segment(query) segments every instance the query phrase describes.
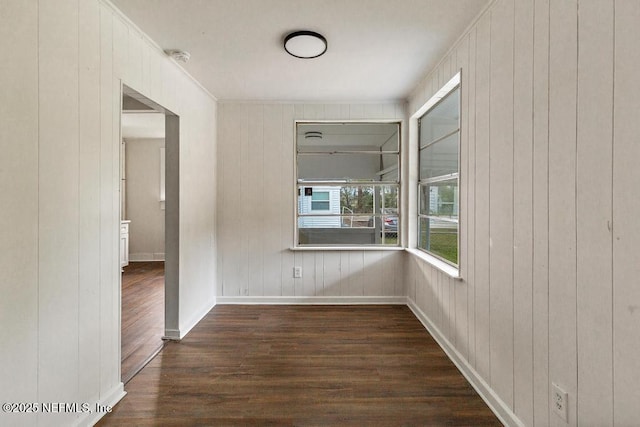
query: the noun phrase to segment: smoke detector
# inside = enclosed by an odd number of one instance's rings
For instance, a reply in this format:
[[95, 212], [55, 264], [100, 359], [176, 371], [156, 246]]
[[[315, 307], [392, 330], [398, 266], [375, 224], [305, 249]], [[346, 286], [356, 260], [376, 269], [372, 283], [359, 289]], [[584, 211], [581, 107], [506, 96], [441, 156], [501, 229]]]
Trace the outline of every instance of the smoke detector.
[[190, 58], [190, 53], [186, 51], [180, 50], [165, 50], [165, 53], [172, 58], [177, 61], [187, 63]]

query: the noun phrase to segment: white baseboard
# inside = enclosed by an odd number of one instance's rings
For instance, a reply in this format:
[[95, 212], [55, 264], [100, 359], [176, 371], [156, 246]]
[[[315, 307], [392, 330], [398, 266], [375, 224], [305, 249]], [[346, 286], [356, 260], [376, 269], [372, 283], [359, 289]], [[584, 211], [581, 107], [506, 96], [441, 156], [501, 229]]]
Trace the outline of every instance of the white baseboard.
[[165, 333], [163, 339], [178, 341], [185, 337], [196, 324], [206, 316], [216, 304], [216, 298], [213, 301], [205, 305], [205, 306], [200, 312], [195, 315], [187, 322], [185, 327], [181, 327], [179, 330], [173, 329], [165, 329]]
[[[110, 391], [102, 398], [95, 404], [99, 404], [102, 408], [108, 406], [112, 408], [127, 394], [124, 390], [124, 386], [122, 382], [120, 382]], [[95, 411], [82, 418], [81, 417], [75, 425], [85, 427], [94, 426], [107, 412], [95, 412]]]
[[397, 305], [406, 305], [406, 297], [384, 296], [284, 296], [262, 297], [224, 297], [218, 296], [217, 303], [221, 305], [231, 304], [264, 305], [340, 305], [365, 305], [369, 304], [380, 305], [386, 305], [390, 304]]
[[129, 253], [129, 262], [144, 262], [161, 261], [165, 261], [165, 253]]
[[163, 340], [167, 340], [178, 341], [181, 339], [180, 334], [180, 330], [176, 329], [165, 329], [165, 333], [162, 337]]
[[410, 297], [407, 297], [407, 305], [452, 361], [463, 375], [502, 423], [506, 426], [524, 427], [525, 425], [513, 412], [508, 406], [494, 391], [490, 386], [455, 348]]

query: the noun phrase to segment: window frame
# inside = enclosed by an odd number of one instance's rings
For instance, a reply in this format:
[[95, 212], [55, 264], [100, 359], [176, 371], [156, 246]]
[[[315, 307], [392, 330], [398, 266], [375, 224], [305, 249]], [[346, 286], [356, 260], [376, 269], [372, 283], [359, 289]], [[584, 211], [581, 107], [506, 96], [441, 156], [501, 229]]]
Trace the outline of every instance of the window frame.
[[[403, 171], [402, 167], [403, 145], [402, 139], [403, 119], [376, 120], [300, 120], [296, 119], [293, 126], [294, 142], [293, 170], [294, 192], [294, 229], [292, 250], [396, 250], [403, 250], [401, 235], [402, 223], [401, 217], [403, 193], [402, 189]], [[397, 151], [386, 151], [378, 152], [364, 151], [355, 153], [349, 150], [342, 152], [335, 152], [335, 154], [391, 154], [397, 156], [397, 176], [396, 181], [334, 180], [329, 179], [307, 180], [298, 178], [298, 159], [300, 152], [298, 148], [298, 127], [302, 124], [390, 124], [397, 125], [398, 144]], [[373, 187], [375, 193], [377, 187], [395, 186], [397, 195], [397, 205], [395, 214], [378, 213], [374, 211], [371, 216], [382, 221], [389, 216], [397, 216], [397, 235], [395, 244], [379, 243], [363, 244], [359, 243], [339, 244], [326, 244], [322, 243], [300, 244], [299, 225], [300, 218], [309, 217], [339, 217], [341, 222], [347, 217], [353, 216], [353, 214], [334, 214], [320, 213], [314, 214], [312, 209], [308, 214], [300, 215], [299, 210], [299, 193], [306, 187], [360, 187]], [[317, 153], [306, 151], [302, 155], [312, 155]], [[388, 168], [383, 171], [378, 171], [389, 173]], [[386, 240], [386, 234], [381, 240]]]
[[[434, 258], [439, 262], [432, 263], [455, 277], [459, 277], [461, 261], [460, 257], [461, 233], [462, 227], [460, 189], [462, 184], [461, 175], [461, 146], [462, 124], [462, 91], [460, 71], [453, 78], [439, 89], [434, 96], [430, 98], [414, 116], [416, 121], [417, 131], [416, 157], [417, 169], [417, 175], [416, 190], [417, 194], [415, 214], [416, 237], [415, 249], [422, 253]], [[438, 220], [440, 216], [421, 213], [423, 187], [427, 188], [433, 184], [452, 180], [456, 179], [457, 190], [454, 194], [454, 206], [456, 206], [455, 198], [457, 201], [457, 219], [453, 222], [457, 223], [456, 252], [457, 264], [435, 252], [429, 250], [421, 246], [421, 224], [423, 220]], [[456, 172], [420, 179], [421, 163], [421, 151], [433, 146], [457, 134], [456, 146], [457, 168]], [[458, 121], [457, 128], [446, 133], [423, 145], [421, 143], [421, 122], [431, 112], [452, 95], [458, 89]], [[427, 231], [429, 235], [429, 227]]]

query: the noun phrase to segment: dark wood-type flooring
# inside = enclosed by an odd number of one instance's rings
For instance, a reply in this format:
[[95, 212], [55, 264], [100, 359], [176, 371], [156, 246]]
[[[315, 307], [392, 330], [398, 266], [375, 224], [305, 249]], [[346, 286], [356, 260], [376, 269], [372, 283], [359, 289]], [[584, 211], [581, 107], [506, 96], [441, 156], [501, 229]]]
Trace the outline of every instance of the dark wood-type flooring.
[[164, 262], [133, 262], [124, 268], [122, 276], [122, 303], [121, 378], [125, 383], [139, 371], [150, 358], [154, 356], [163, 345], [162, 337], [164, 333]]
[[105, 426], [140, 425], [187, 426], [277, 425], [426, 426], [500, 426], [498, 420], [406, 306], [243, 306], [223, 305], [215, 307], [180, 343], [170, 342], [125, 388], [128, 394], [98, 425]]

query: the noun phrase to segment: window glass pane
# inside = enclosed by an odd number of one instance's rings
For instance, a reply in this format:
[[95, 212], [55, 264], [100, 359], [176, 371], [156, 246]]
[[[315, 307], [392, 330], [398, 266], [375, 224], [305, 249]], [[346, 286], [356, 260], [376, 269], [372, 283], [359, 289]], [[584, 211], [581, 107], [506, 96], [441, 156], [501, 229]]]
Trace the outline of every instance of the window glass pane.
[[331, 206], [329, 214], [348, 216], [352, 215], [365, 215], [364, 222], [373, 215], [397, 215], [399, 199], [399, 185], [339, 185], [309, 186], [299, 185], [298, 190], [298, 215], [308, 214], [317, 206]]
[[367, 214], [372, 215], [374, 212], [374, 188], [365, 186], [339, 186], [340, 198], [340, 210], [342, 214]]
[[365, 245], [380, 244], [379, 239], [377, 242], [375, 233], [373, 228], [307, 228], [299, 227], [298, 232], [298, 244], [303, 245]]
[[376, 206], [379, 206], [379, 210], [375, 213], [388, 214], [393, 214], [397, 215], [398, 212], [399, 188], [397, 185], [385, 185], [381, 186], [376, 187], [378, 193]]
[[419, 221], [418, 247], [428, 251], [455, 265], [458, 265], [458, 223], [454, 222], [437, 219], [433, 219], [421, 217]]
[[309, 215], [307, 216], [302, 216], [298, 218], [298, 226], [301, 228], [335, 228], [339, 229], [343, 226], [342, 224], [343, 218], [337, 215], [333, 216], [328, 215], [318, 216]]
[[397, 215], [371, 216], [367, 217], [363, 215], [357, 216], [311, 216], [298, 217], [298, 244], [305, 245], [358, 245], [363, 244], [398, 245], [399, 222]]
[[458, 197], [458, 179], [452, 179], [450, 180], [442, 181], [429, 184], [424, 184], [420, 186], [419, 203], [419, 214], [424, 215], [439, 216], [453, 219], [457, 219], [459, 214]]
[[299, 152], [353, 151], [388, 151], [395, 152], [399, 151], [399, 123], [297, 123], [297, 148]]
[[[459, 196], [458, 191], [460, 123], [459, 125], [460, 88], [457, 87], [445, 96], [419, 120], [419, 146], [418, 150], [419, 170], [418, 199], [418, 225], [417, 246], [454, 265], [458, 265]], [[442, 87], [437, 96], [449, 89]]]
[[398, 181], [398, 154], [386, 154], [380, 156], [381, 161], [379, 167], [378, 180], [383, 181]]
[[429, 219], [427, 222], [427, 246], [425, 249], [456, 265], [458, 264], [458, 223], [454, 222], [437, 219]]
[[[385, 168], [381, 167], [386, 164], [388, 167], [397, 165], [397, 155], [392, 155], [393, 159], [384, 159], [385, 156], [377, 154], [298, 154], [298, 179], [303, 180], [327, 181], [336, 180], [373, 181], [380, 181], [380, 172]], [[397, 181], [398, 177], [398, 170], [394, 169], [386, 174], [386, 179], [390, 180]]]
[[311, 209], [315, 211], [330, 211], [330, 193], [327, 191], [317, 191], [312, 193]]
[[399, 150], [393, 149], [389, 149], [385, 146], [383, 147], [372, 145], [331, 145], [321, 143], [312, 145], [307, 144], [298, 146], [298, 150], [299, 154], [320, 153], [336, 153], [355, 152], [356, 154], [361, 153], [374, 153], [387, 152], [394, 153]]
[[312, 201], [311, 205], [311, 209], [314, 211], [329, 211], [330, 209], [330, 202], [328, 201]]
[[459, 128], [459, 88], [452, 92], [435, 107], [426, 113], [420, 120], [420, 146], [423, 146]]
[[458, 145], [459, 133], [456, 133], [432, 145], [420, 150], [419, 154], [420, 170], [420, 180], [459, 172], [458, 171]]
[[418, 242], [417, 244], [420, 249], [428, 250], [429, 244], [429, 237], [428, 233], [429, 227], [429, 218], [419, 217]]
[[329, 194], [331, 194], [327, 191], [314, 191], [316, 192], [312, 192], [312, 200], [315, 201], [329, 201]]
[[298, 189], [298, 214], [308, 214], [311, 212], [320, 212], [324, 214], [340, 214], [340, 200], [339, 187], [325, 186], [300, 186]]
[[[298, 205], [297, 222], [298, 230], [298, 245], [398, 245], [399, 154], [399, 123], [297, 123], [297, 153]], [[390, 184], [374, 185], [383, 182]]]
[[395, 214], [390, 215], [385, 215], [381, 217], [381, 227], [382, 229], [381, 236], [385, 244], [397, 244], [398, 240], [399, 226], [399, 217]]

